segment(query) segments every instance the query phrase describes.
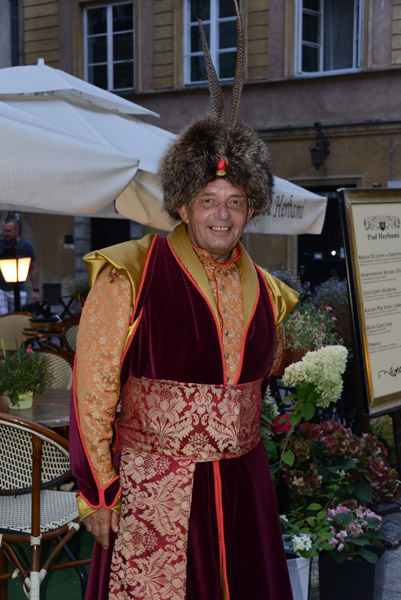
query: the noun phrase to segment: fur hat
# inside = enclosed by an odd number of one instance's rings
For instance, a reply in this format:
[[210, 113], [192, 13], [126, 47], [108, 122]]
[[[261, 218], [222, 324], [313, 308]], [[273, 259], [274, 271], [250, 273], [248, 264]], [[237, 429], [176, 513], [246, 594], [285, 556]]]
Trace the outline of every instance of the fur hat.
[[179, 220], [177, 209], [184, 204], [189, 204], [193, 197], [210, 182], [217, 178], [217, 163], [223, 156], [226, 161], [224, 177], [234, 186], [244, 189], [250, 207], [254, 209], [254, 216], [267, 210], [271, 200], [273, 180], [270, 157], [267, 147], [252, 129], [241, 123], [236, 123], [226, 131], [221, 122], [213, 114], [192, 122], [170, 146], [164, 156], [159, 173], [164, 193], [164, 208], [172, 218]]
[[244, 190], [250, 207], [254, 209], [253, 217], [268, 210], [271, 200], [273, 181], [270, 155], [265, 144], [251, 128], [244, 124], [235, 122], [241, 94], [245, 61], [245, 43], [240, 16], [236, 0], [234, 0], [237, 16], [237, 63], [233, 86], [231, 108], [229, 118], [227, 123], [223, 94], [209, 52], [201, 23], [200, 30], [208, 76], [212, 108], [211, 113], [194, 121], [173, 141], [162, 158], [159, 174], [164, 194], [163, 204], [165, 209], [174, 220], [180, 219], [177, 209], [184, 204], [189, 204], [195, 195], [209, 183], [221, 176], [225, 177], [231, 184]]

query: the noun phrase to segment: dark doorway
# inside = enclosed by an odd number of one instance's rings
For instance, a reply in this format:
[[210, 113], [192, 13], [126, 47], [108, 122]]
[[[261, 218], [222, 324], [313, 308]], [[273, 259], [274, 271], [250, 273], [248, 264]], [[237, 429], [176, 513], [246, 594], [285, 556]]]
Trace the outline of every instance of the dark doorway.
[[103, 248], [122, 242], [127, 241], [131, 239], [130, 232], [130, 220], [120, 219], [92, 218], [91, 221], [91, 251]]
[[331, 276], [335, 274], [341, 279], [346, 279], [346, 269], [344, 245], [341, 223], [339, 204], [339, 195], [338, 188], [333, 186], [317, 188], [306, 188], [313, 192], [327, 197], [328, 199], [325, 222], [321, 235], [314, 235], [304, 234], [298, 236], [298, 270], [303, 281], [309, 281], [313, 287], [326, 280]]

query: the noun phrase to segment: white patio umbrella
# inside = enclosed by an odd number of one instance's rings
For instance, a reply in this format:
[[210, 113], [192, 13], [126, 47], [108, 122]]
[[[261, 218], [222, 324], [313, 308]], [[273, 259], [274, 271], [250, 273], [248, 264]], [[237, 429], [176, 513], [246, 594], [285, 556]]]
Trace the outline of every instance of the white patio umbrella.
[[57, 97], [69, 101], [78, 101], [83, 104], [97, 106], [123, 114], [134, 115], [149, 115], [160, 116], [155, 113], [123, 98], [58, 69], [46, 66], [43, 58], [39, 58], [36, 65], [30, 65], [0, 69], [0, 94], [3, 99], [8, 97], [35, 96]]
[[[40, 58], [38, 65], [0, 69], [0, 209], [92, 216], [127, 217], [146, 225], [169, 231], [174, 225], [162, 208], [162, 195], [156, 175], [160, 158], [174, 135], [162, 129], [135, 119], [132, 115], [155, 114], [135, 104], [44, 64]], [[326, 200], [276, 177], [275, 184], [275, 203], [270, 215], [249, 226], [249, 231], [268, 233], [320, 233], [323, 224]], [[294, 211], [298, 217], [290, 217]]]

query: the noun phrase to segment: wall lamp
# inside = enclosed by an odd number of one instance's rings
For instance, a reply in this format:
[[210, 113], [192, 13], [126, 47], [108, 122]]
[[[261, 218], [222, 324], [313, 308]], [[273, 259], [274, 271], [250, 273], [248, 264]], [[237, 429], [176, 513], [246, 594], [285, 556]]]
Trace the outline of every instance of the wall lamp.
[[320, 122], [315, 122], [314, 127], [316, 131], [316, 137], [314, 142], [309, 149], [311, 153], [311, 161], [313, 166], [318, 169], [324, 164], [327, 158], [330, 153], [329, 147], [330, 143], [324, 135], [322, 131], [321, 124]]
[[30, 267], [31, 257], [17, 257], [15, 248], [6, 248], [0, 258], [0, 270], [4, 278], [7, 283], [13, 283], [14, 301], [14, 311], [17, 312], [21, 311], [20, 292], [20, 284], [26, 281]]

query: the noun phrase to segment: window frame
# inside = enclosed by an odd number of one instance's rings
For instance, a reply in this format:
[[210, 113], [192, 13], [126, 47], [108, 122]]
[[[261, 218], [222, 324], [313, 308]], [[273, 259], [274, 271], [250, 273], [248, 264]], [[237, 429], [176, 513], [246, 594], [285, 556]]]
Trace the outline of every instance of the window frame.
[[[295, 72], [295, 77], [304, 78], [329, 76], [359, 72], [362, 70], [363, 48], [364, 1], [360, 0], [353, 0], [354, 4], [354, 20], [352, 68], [325, 70], [323, 69], [324, 59], [324, 54], [323, 25], [322, 20], [324, 17], [324, 0], [320, 0], [321, 6], [319, 21], [319, 40], [317, 44], [303, 42], [302, 37], [303, 15], [304, 11], [311, 14], [316, 14], [316, 11], [303, 8], [303, 0], [296, 0], [295, 21], [295, 54], [294, 58]], [[302, 65], [303, 49], [304, 45], [308, 45], [319, 48], [319, 70], [313, 71], [302, 71]]]
[[[208, 0], [210, 8], [210, 20], [202, 20], [203, 26], [210, 25], [210, 35], [209, 46], [210, 54], [220, 82], [233, 82], [234, 76], [227, 78], [221, 78], [219, 75], [219, 54], [230, 53], [237, 50], [236, 46], [220, 49], [218, 46], [219, 24], [225, 22], [236, 21], [236, 17], [228, 17], [218, 18], [218, 0]], [[196, 22], [190, 20], [190, 8], [191, 0], [184, 0], [183, 19], [184, 32], [183, 39], [184, 86], [191, 86], [208, 85], [205, 79], [191, 81], [191, 58], [195, 56], [203, 56], [203, 51], [191, 52], [191, 28]], [[241, 11], [241, 4], [239, 0], [239, 8]]]
[[[88, 74], [90, 66], [102, 64], [106, 64], [107, 70], [107, 90], [113, 93], [117, 93], [135, 90], [135, 0], [123, 0], [118, 2], [105, 2], [93, 4], [83, 7], [83, 47], [84, 69], [84, 80], [90, 83]], [[112, 60], [113, 56], [113, 7], [124, 5], [132, 5], [133, 13], [133, 29], [121, 31], [117, 33], [123, 33], [132, 32], [133, 41], [132, 45], [133, 87], [114, 88], [113, 84], [114, 80], [114, 64], [130, 62], [126, 60]], [[88, 63], [88, 38], [97, 36], [88, 36], [88, 12], [92, 9], [97, 9], [100, 8], [106, 8], [106, 25], [107, 57], [106, 62], [100, 63]]]

